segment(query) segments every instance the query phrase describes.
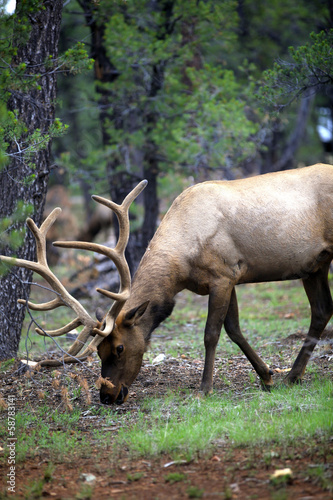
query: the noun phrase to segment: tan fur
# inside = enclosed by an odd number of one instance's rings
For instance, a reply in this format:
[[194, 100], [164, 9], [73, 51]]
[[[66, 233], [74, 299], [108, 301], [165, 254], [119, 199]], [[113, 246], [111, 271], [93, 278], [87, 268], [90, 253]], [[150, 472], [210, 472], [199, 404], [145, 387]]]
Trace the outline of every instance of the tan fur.
[[98, 389], [101, 389], [102, 386], [106, 386], [109, 389], [113, 389], [114, 387], [114, 385], [108, 380], [102, 377], [99, 377], [96, 382], [96, 384], [95, 384]]
[[[291, 383], [300, 379], [313, 349], [332, 313], [332, 303], [327, 280], [328, 269], [333, 255], [333, 166], [318, 164], [310, 167], [232, 181], [205, 182], [188, 188], [175, 201], [161, 223], [142, 260], [134, 280], [130, 297], [116, 321], [116, 329], [100, 344], [99, 351], [106, 376], [116, 383], [118, 394], [110, 397], [110, 403], [116, 399], [121, 387], [128, 387], [137, 375], [144, 350], [153, 329], [171, 312], [175, 295], [184, 288], [210, 297], [205, 335], [206, 358], [201, 387], [205, 393], [212, 391], [215, 350], [223, 324], [231, 339], [241, 348], [252, 364], [265, 386], [272, 385], [272, 372], [251, 348], [240, 332], [235, 286], [242, 283], [283, 280], [301, 278], [311, 305], [311, 324], [308, 336], [287, 378]], [[125, 323], [126, 314], [149, 300], [148, 309], [129, 327]], [[124, 350], [113, 365], [109, 363], [111, 350], [114, 354], [118, 345], [124, 345]]]

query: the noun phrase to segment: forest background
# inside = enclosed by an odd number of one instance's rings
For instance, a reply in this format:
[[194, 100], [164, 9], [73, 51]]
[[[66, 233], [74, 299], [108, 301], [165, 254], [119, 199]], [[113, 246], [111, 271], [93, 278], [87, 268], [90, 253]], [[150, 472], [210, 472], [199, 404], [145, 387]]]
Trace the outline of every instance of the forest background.
[[[88, 227], [95, 213], [89, 195], [98, 194], [120, 202], [139, 180], [146, 178], [149, 184], [132, 215], [133, 230], [128, 251], [128, 260], [133, 273], [167, 206], [185, 186], [208, 179], [228, 179], [309, 165], [322, 161], [332, 163], [333, 2], [328, 0], [271, 1], [229, 0], [218, 1], [140, 0], [60, 1], [18, 0], [14, 14], [7, 14], [5, 1], [0, 2], [1, 45], [0, 108], [0, 181], [1, 253], [34, 260], [35, 244], [24, 223], [29, 214], [39, 226], [43, 218], [47, 192], [57, 185], [65, 186], [70, 196], [79, 195], [84, 198], [82, 218]], [[31, 271], [14, 269], [0, 278], [0, 360], [16, 356], [25, 310], [16, 298], [30, 296]]]

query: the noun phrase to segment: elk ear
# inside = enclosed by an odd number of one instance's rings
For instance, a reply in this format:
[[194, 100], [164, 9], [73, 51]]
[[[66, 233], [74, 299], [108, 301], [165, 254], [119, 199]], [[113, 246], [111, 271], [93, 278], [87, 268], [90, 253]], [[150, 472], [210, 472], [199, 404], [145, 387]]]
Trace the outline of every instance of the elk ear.
[[148, 306], [149, 302], [150, 301], [145, 302], [139, 306], [132, 309], [126, 313], [123, 319], [123, 325], [126, 326], [132, 326], [138, 322], [138, 321], [142, 316], [145, 312]]
[[[105, 324], [105, 320], [104, 322], [103, 320], [105, 315], [103, 310], [99, 307], [98, 307], [95, 312], [96, 319], [97, 319], [99, 323], [98, 327], [99, 329], [104, 328]], [[91, 335], [93, 337], [97, 336], [96, 335], [96, 333], [92, 332]], [[103, 321], [103, 324], [102, 322]]]
[[96, 310], [95, 314], [96, 318], [98, 321], [102, 321], [105, 315], [103, 310], [102, 310], [99, 306]]

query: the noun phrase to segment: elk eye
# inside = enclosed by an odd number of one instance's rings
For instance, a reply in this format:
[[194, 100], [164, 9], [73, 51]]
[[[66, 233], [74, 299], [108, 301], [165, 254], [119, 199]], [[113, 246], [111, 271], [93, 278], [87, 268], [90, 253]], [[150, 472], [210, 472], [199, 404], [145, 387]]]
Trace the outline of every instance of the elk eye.
[[116, 349], [117, 351], [118, 356], [122, 353], [124, 349], [123, 345], [118, 345]]

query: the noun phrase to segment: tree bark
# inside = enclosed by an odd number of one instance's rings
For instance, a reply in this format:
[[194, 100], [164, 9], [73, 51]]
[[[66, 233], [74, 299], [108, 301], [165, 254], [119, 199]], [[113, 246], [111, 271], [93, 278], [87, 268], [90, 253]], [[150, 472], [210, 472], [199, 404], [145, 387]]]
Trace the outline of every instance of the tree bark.
[[291, 169], [294, 168], [294, 158], [299, 148], [304, 135], [310, 112], [313, 101], [313, 97], [301, 98], [294, 128], [288, 139], [282, 152], [278, 147], [283, 141], [279, 140], [278, 135], [273, 135], [272, 141], [268, 147], [268, 153], [263, 153], [263, 164], [260, 173], [274, 172], [278, 171]]
[[[47, 132], [55, 117], [56, 74], [45, 70], [44, 63], [49, 56], [57, 57], [63, 2], [62, 0], [42, 1], [43, 8], [29, 15], [30, 25], [30, 32], [28, 42], [18, 47], [17, 54], [12, 62], [12, 68], [22, 62], [26, 63], [26, 72], [32, 74], [41, 74], [39, 88], [30, 91], [12, 90], [8, 103], [8, 109], [14, 111], [17, 115], [26, 125], [28, 137], [38, 128], [43, 134]], [[35, 152], [33, 160], [34, 166], [23, 161], [22, 158], [12, 157], [11, 161], [0, 174], [0, 217], [7, 217], [12, 215], [19, 200], [32, 205], [33, 209], [32, 217], [37, 225], [41, 225], [50, 168], [51, 140], [45, 149]], [[0, 360], [16, 358], [26, 308], [17, 303], [17, 298], [29, 298], [32, 273], [26, 269], [14, 267], [10, 272], [1, 278], [0, 289]], [[35, 242], [32, 234], [28, 231], [25, 236], [24, 243], [15, 253], [16, 257], [31, 260], [35, 260]], [[23, 0], [18, 0], [16, 8], [17, 23], [20, 19]], [[12, 251], [1, 244], [0, 254], [13, 255]], [[18, 153], [18, 148], [15, 142], [9, 146], [9, 153]]]
[[[120, 162], [119, 158], [113, 158], [108, 161], [106, 169], [106, 174], [109, 186], [110, 195], [113, 201], [119, 204], [143, 177], [148, 180], [148, 187], [143, 191], [144, 221], [142, 229], [131, 234], [126, 251], [126, 256], [132, 276], [133, 275], [148, 244], [154, 233], [156, 228], [159, 209], [157, 190], [158, 162], [147, 154], [148, 149], [155, 155], [155, 148], [144, 144], [142, 148], [145, 152], [137, 150], [135, 154], [137, 158], [137, 172], [120, 169]], [[104, 33], [105, 29], [105, 21], [98, 20], [97, 7], [92, 5], [89, 0], [78, 0], [84, 12], [87, 24], [90, 28], [92, 45], [91, 54], [95, 61], [95, 67], [96, 89], [99, 94], [98, 104], [100, 111], [100, 119], [102, 131], [102, 139], [105, 147], [110, 146], [111, 140], [107, 128], [107, 123], [110, 119], [117, 129], [126, 131], [135, 130], [137, 116], [132, 115], [124, 118], [118, 105], [117, 98], [112, 91], [112, 87], [105, 87], [105, 83], [112, 84], [120, 74], [106, 53]], [[161, 74], [156, 75], [156, 68], [153, 69], [151, 89], [151, 96], [155, 96], [160, 88], [160, 84], [156, 85], [157, 81], [162, 82]], [[114, 217], [114, 226], [118, 238], [118, 225], [116, 217]]]

